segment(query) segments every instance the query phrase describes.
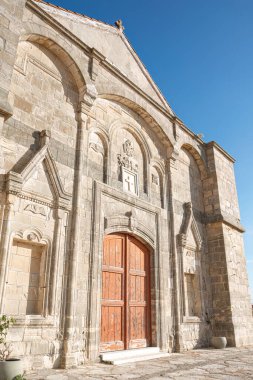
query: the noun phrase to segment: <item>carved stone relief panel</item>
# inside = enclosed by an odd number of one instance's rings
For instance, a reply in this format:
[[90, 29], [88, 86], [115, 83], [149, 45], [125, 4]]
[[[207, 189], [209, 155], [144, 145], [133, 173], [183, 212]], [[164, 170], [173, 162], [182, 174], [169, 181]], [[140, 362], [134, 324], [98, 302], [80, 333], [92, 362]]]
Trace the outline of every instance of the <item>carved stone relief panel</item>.
[[118, 154], [117, 159], [118, 157], [118, 162], [119, 166], [123, 167], [133, 172], [138, 172], [138, 164], [136, 158], [135, 160], [133, 156], [134, 154], [134, 148], [132, 140], [126, 139], [122, 145], [123, 147], [123, 154]]
[[134, 156], [134, 147], [133, 142], [129, 139], [125, 139], [124, 143], [122, 144], [123, 152], [117, 155], [118, 163], [121, 173], [121, 177], [123, 184], [123, 190], [138, 196], [139, 192], [138, 173], [138, 163]]
[[138, 174], [129, 170], [124, 167], [122, 167], [122, 172], [123, 190], [125, 191], [138, 196]]
[[49, 218], [50, 210], [45, 206], [41, 204], [30, 202], [24, 202], [24, 209], [23, 207], [24, 212], [33, 214], [38, 217], [44, 219], [49, 220]]
[[112, 130], [112, 138], [110, 146], [110, 155], [111, 159], [110, 174], [110, 182], [111, 186], [123, 191], [122, 174], [122, 169], [123, 167], [129, 170], [134, 173], [138, 173], [138, 179], [139, 196], [142, 197], [147, 191], [147, 173], [145, 148], [144, 143], [142, 143], [141, 137], [139, 137], [133, 127], [129, 125], [125, 127], [116, 124]]
[[185, 249], [184, 251], [183, 258], [183, 263], [184, 271], [185, 273], [189, 273], [194, 274], [196, 271], [196, 252], [193, 250], [189, 249]]

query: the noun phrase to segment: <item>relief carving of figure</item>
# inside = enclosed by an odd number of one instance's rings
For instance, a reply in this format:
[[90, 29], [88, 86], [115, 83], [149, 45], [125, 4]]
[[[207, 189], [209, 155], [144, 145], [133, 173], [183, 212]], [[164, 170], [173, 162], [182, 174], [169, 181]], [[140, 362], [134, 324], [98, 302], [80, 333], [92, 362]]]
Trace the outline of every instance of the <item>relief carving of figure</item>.
[[123, 148], [124, 152], [127, 156], [132, 157], [134, 152], [134, 149], [133, 144], [128, 138], [123, 144]]
[[123, 150], [124, 154], [119, 154], [117, 155], [118, 163], [120, 167], [124, 167], [131, 171], [138, 173], [138, 165], [137, 161], [133, 158], [134, 151], [134, 147], [132, 142], [128, 139], [123, 143]]

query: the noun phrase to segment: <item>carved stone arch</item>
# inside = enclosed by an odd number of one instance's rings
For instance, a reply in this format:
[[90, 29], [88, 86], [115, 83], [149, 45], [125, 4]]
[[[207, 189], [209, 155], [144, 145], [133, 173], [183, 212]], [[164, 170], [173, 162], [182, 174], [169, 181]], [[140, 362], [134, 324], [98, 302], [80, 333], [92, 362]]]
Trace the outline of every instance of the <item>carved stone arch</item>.
[[149, 146], [144, 136], [140, 130], [132, 123], [129, 123], [129, 121], [124, 119], [125, 118], [120, 118], [112, 123], [109, 129], [109, 133], [110, 139], [111, 142], [116, 131], [119, 127], [127, 130], [135, 137], [144, 153], [147, 164], [149, 164], [152, 156], [150, 147]]
[[11, 237], [14, 238], [21, 239], [32, 242], [36, 243], [45, 244], [50, 248], [51, 248], [52, 244], [51, 238], [48, 236], [43, 234], [41, 230], [35, 226], [31, 226], [30, 228], [25, 229], [16, 231], [11, 234]]
[[165, 167], [164, 162], [163, 162], [160, 160], [153, 158], [152, 157], [151, 164], [151, 165], [155, 166], [160, 172], [163, 175], [165, 175]]
[[127, 233], [138, 236], [145, 244], [147, 244], [154, 249], [155, 245], [155, 237], [152, 231], [148, 229], [149, 228], [139, 221], [135, 214], [130, 212], [125, 215], [116, 215], [105, 219], [105, 235], [117, 232]]
[[124, 105], [139, 115], [153, 130], [156, 136], [162, 143], [167, 149], [172, 149], [175, 142], [175, 139], [172, 132], [170, 136], [165, 132], [159, 123], [153, 115], [145, 109], [141, 103], [139, 104], [137, 98], [131, 99], [130, 98], [131, 95], [127, 96], [119, 93], [120, 88], [115, 86], [113, 89], [108, 88], [103, 92], [98, 90], [98, 97], [105, 99], [112, 100], [116, 102]]
[[202, 181], [207, 178], [208, 174], [208, 170], [206, 165], [206, 161], [205, 157], [202, 157], [200, 153], [197, 151], [195, 147], [190, 144], [183, 144], [181, 147], [181, 149], [185, 150], [188, 152], [189, 152], [196, 162], [197, 166], [198, 166], [201, 178]]
[[[164, 206], [165, 183], [165, 169], [164, 165], [161, 161], [156, 159], [152, 159], [150, 164], [151, 168], [150, 167], [151, 173], [151, 184], [150, 182], [151, 189], [151, 196], [153, 187], [154, 189], [155, 194], [159, 194], [160, 196], [160, 205], [158, 205], [158, 206], [163, 208]], [[159, 189], [159, 192], [156, 190]], [[155, 173], [152, 172], [156, 171], [155, 172]]]
[[109, 133], [108, 135], [107, 131], [103, 126], [99, 125], [100, 126], [92, 127], [89, 129], [89, 133], [93, 133], [92, 132], [96, 133], [100, 136], [104, 143], [106, 149], [108, 150], [109, 148], [109, 141], [110, 143], [109, 137]]
[[70, 71], [74, 79], [78, 89], [80, 98], [80, 102], [83, 99], [87, 85], [92, 83], [88, 74], [88, 69], [86, 74], [85, 70], [81, 70], [82, 65], [79, 57], [73, 57], [73, 49], [69, 48], [72, 46], [67, 43], [65, 39], [61, 37], [58, 33], [50, 29], [34, 23], [23, 23], [25, 29], [24, 34], [20, 37], [20, 41], [27, 41], [34, 42], [38, 44], [43, 46], [57, 56]]
[[[137, 127], [134, 123], [131, 123], [123, 118], [120, 118], [112, 123], [109, 129], [110, 143], [110, 163], [109, 167], [111, 168], [112, 164], [112, 159], [111, 154], [113, 145], [114, 137], [119, 129], [127, 131], [136, 141], [140, 149], [142, 155], [143, 163], [143, 192], [148, 194], [149, 190], [149, 179], [150, 175], [149, 175], [151, 155], [151, 150], [145, 138], [142, 133]], [[122, 140], [122, 144], [124, 143]]]

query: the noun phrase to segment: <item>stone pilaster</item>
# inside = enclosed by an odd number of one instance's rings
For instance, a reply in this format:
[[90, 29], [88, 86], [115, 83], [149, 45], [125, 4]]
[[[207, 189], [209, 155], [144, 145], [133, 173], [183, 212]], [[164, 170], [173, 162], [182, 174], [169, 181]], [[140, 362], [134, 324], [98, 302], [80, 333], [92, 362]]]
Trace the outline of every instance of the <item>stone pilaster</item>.
[[173, 318], [174, 320], [173, 326], [174, 336], [174, 341], [172, 345], [172, 349], [176, 352], [180, 352], [183, 348], [182, 337], [180, 331], [180, 325], [182, 318], [181, 298], [180, 283], [181, 262], [177, 248], [176, 237], [174, 217], [174, 201], [173, 192], [174, 194], [173, 184], [174, 178], [178, 176], [176, 162], [178, 154], [175, 150], [168, 161], [168, 208], [169, 230], [171, 238], [171, 271], [173, 291], [172, 294], [172, 301], [173, 305], [172, 309], [174, 312]]
[[1, 250], [0, 267], [0, 298], [1, 302], [0, 307], [0, 313], [2, 313], [3, 309], [3, 300], [4, 284], [6, 280], [6, 276], [8, 269], [7, 263], [9, 242], [9, 239], [11, 227], [11, 223], [13, 220], [13, 211], [15, 198], [12, 194], [8, 194], [7, 196], [6, 203], [4, 207], [4, 212], [2, 228], [1, 239], [0, 252]]
[[65, 319], [64, 326], [64, 339], [63, 352], [61, 364], [63, 368], [74, 366], [78, 364], [78, 352], [76, 352], [75, 345], [76, 336], [81, 334], [75, 322], [75, 310], [77, 302], [77, 271], [78, 255], [80, 248], [80, 234], [81, 200], [82, 202], [81, 190], [82, 176], [85, 169], [87, 158], [87, 154], [86, 150], [88, 133], [87, 128], [89, 114], [92, 103], [87, 102], [87, 95], [86, 97], [86, 101], [80, 103], [80, 108], [77, 117], [77, 134], [76, 153], [73, 196], [71, 229], [69, 235], [69, 247], [67, 261], [66, 275], [67, 279], [66, 292]]
[[12, 74], [15, 61], [17, 48], [21, 30], [23, 12], [25, 5], [25, 0], [5, 0], [1, 1], [0, 32], [0, 53], [1, 57], [0, 62], [1, 62], [0, 71], [0, 114], [2, 114], [6, 117], [12, 116], [12, 108], [9, 102], [8, 98], [10, 87]]
[[210, 275], [212, 288], [213, 310], [209, 313], [213, 328], [213, 335], [226, 336], [230, 346], [238, 346], [248, 344], [252, 341], [252, 319], [245, 259], [243, 248], [243, 240], [242, 235], [243, 229], [240, 223], [240, 218], [233, 167], [234, 160], [227, 154], [215, 143], [209, 143], [207, 146], [207, 153], [210, 176], [205, 180], [204, 187], [205, 205], [207, 229], [209, 262], [210, 262]]

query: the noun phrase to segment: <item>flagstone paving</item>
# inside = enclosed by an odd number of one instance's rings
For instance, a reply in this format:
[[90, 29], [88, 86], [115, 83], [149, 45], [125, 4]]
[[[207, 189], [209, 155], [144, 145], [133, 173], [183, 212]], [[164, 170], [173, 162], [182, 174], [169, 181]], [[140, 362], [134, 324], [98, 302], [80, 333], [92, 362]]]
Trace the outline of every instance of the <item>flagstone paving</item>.
[[245, 348], [227, 348], [223, 350], [218, 350], [210, 349], [189, 351], [182, 354], [173, 354], [169, 357], [117, 366], [108, 365], [100, 363], [90, 364], [75, 369], [61, 370], [57, 370], [47, 369], [31, 372], [25, 376], [27, 380], [110, 380], [118, 379], [123, 380], [133, 379], [150, 380], [182, 379], [187, 380], [218, 379], [230, 380], [245, 379], [253, 379], [253, 346]]

